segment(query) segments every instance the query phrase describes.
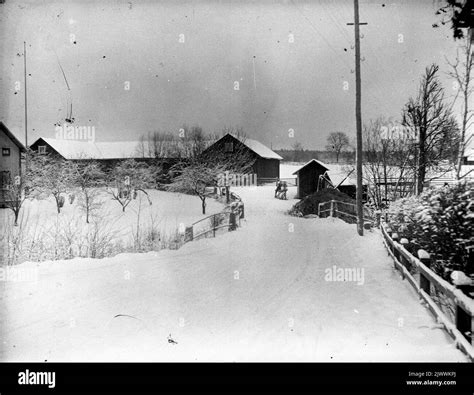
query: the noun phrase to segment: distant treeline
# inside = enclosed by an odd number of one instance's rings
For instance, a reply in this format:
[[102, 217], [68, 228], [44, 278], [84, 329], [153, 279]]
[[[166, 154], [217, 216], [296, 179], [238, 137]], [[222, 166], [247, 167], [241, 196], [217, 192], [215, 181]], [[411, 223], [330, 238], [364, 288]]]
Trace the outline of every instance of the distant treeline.
[[[282, 149], [273, 151], [283, 157], [283, 161], [300, 162], [306, 162], [312, 159], [316, 159], [322, 162], [327, 163], [336, 163], [336, 154], [332, 152], [320, 150], [300, 150]], [[355, 160], [355, 152], [341, 152], [339, 159], [339, 163], [353, 163]]]

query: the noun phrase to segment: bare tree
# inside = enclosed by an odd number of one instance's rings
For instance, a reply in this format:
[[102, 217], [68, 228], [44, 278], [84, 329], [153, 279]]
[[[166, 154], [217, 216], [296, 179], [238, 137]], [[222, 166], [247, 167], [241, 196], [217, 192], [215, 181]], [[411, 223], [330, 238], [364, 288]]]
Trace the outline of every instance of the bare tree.
[[413, 160], [415, 147], [412, 140], [404, 138], [402, 134], [383, 134], [385, 128], [392, 123], [381, 117], [365, 124], [363, 130], [363, 140], [365, 159], [363, 166], [363, 177], [370, 187], [369, 193], [376, 207], [379, 208], [384, 207], [388, 200], [392, 200], [397, 197], [403, 197], [412, 192], [414, 180], [413, 173]]
[[186, 193], [198, 196], [201, 201], [202, 210], [202, 214], [206, 214], [206, 200], [213, 192], [210, 188], [218, 187], [219, 176], [226, 170], [225, 166], [218, 164], [212, 165], [205, 163], [197, 163], [197, 162], [185, 167], [184, 167], [169, 188], [170, 191]]
[[466, 147], [474, 136], [467, 136], [467, 132], [473, 123], [471, 121], [474, 114], [469, 104], [471, 95], [474, 88], [472, 85], [471, 74], [474, 62], [474, 58], [472, 50], [472, 42], [469, 36], [467, 37], [463, 46], [462, 47], [462, 59], [461, 61], [458, 49], [455, 61], [451, 63], [447, 58], [446, 60], [452, 70], [448, 73], [457, 85], [457, 94], [455, 100], [461, 93], [462, 105], [462, 114], [461, 131], [456, 168], [456, 176], [458, 180], [465, 177], [467, 174], [461, 175], [462, 163]]
[[341, 132], [332, 132], [327, 138], [326, 149], [331, 152], [334, 152], [336, 156], [336, 162], [338, 162], [341, 152], [345, 149], [349, 147], [349, 138], [345, 133]]
[[121, 205], [123, 213], [132, 200], [136, 198], [137, 193], [140, 192], [146, 196], [151, 206], [151, 201], [145, 189], [153, 187], [154, 183], [154, 178], [150, 167], [143, 163], [138, 162], [133, 159], [129, 159], [119, 162], [107, 175], [107, 192], [111, 195], [113, 200], [117, 201]]
[[452, 114], [451, 109], [446, 103], [444, 97], [444, 90], [438, 78], [438, 73], [439, 67], [435, 64], [430, 65], [432, 66], [427, 67], [421, 80], [417, 96], [411, 97], [402, 110], [402, 124], [417, 134], [418, 140], [416, 155], [416, 194], [422, 193], [428, 168], [438, 165], [441, 160], [449, 159], [453, 159], [453, 154], [457, 157], [459, 138], [459, 130], [455, 119]]
[[31, 182], [33, 188], [32, 195], [37, 198], [44, 198], [52, 195], [55, 200], [57, 211], [59, 214], [64, 203], [65, 198], [62, 194], [66, 194], [71, 188], [73, 183], [73, 167], [70, 161], [67, 161], [57, 156], [46, 154], [40, 154], [35, 152], [31, 152], [28, 163], [30, 172], [35, 175]]
[[301, 143], [296, 141], [292, 146], [293, 152], [293, 158], [294, 162], [299, 162], [302, 160], [303, 148], [302, 144]]
[[89, 223], [90, 215], [100, 208], [100, 204], [99, 200], [100, 194], [98, 188], [104, 181], [104, 174], [100, 165], [97, 161], [86, 159], [81, 159], [73, 163], [73, 173], [74, 185], [80, 189], [81, 194], [79, 195], [78, 204], [81, 209], [85, 214], [86, 218], [86, 223]]
[[209, 143], [209, 140], [201, 127], [196, 125], [191, 127], [184, 125], [179, 132], [179, 136], [182, 147], [182, 150], [186, 158], [197, 158], [207, 147]]
[[24, 176], [17, 175], [13, 177], [13, 179], [8, 180], [5, 186], [4, 193], [6, 206], [13, 211], [14, 215], [14, 225], [18, 227], [18, 222], [19, 214], [24, 202], [27, 198], [29, 189], [27, 185], [28, 185]]

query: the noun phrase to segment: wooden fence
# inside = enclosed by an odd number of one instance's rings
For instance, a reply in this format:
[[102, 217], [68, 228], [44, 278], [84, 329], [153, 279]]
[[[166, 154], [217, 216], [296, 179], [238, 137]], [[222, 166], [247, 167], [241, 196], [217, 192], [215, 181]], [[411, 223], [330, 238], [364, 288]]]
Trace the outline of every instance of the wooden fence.
[[[257, 181], [257, 185], [272, 184], [276, 184], [277, 178], [258, 178]], [[297, 186], [297, 179], [296, 177], [293, 177], [289, 178], [281, 178], [278, 180], [283, 181], [285, 181], [286, 182], [288, 186]]]
[[202, 238], [211, 237], [215, 237], [218, 232], [223, 230], [232, 231], [241, 226], [241, 222], [240, 220], [244, 218], [244, 204], [238, 195], [232, 192], [230, 194], [232, 203], [227, 206], [222, 212], [210, 215], [195, 222], [191, 225], [185, 228], [184, 238], [183, 243]]
[[[332, 200], [325, 202], [319, 203], [318, 208], [318, 216], [322, 218], [328, 217], [337, 217], [352, 223], [357, 223], [357, 209], [355, 204], [336, 200]], [[378, 226], [380, 219], [379, 215], [376, 217], [373, 211], [369, 207], [363, 206], [364, 216], [364, 223], [370, 224], [370, 226], [374, 225]]]
[[[426, 303], [428, 308], [456, 342], [456, 346], [468, 356], [474, 362], [474, 300], [457, 288], [442, 278], [428, 267], [430, 259], [429, 254], [423, 250], [417, 251], [418, 259], [407, 250], [409, 242], [403, 238], [399, 240], [398, 234], [393, 232], [385, 223], [381, 227], [384, 242], [389, 255], [394, 259], [394, 267], [400, 271], [403, 279], [407, 279], [418, 293], [422, 302]], [[447, 310], [451, 307], [454, 312], [453, 319]], [[439, 301], [449, 301], [449, 307]]]

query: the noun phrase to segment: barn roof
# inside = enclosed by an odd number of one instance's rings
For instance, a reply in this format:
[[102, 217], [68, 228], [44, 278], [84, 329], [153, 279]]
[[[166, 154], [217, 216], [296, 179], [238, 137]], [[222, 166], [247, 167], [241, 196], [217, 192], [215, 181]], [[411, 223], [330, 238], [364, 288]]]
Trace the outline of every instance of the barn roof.
[[48, 138], [47, 137], [43, 137], [39, 139], [33, 144], [35, 144], [41, 139], [62, 156], [66, 159], [84, 159], [82, 158], [95, 159], [100, 158], [100, 152], [97, 147], [96, 143], [84, 141]]
[[260, 142], [256, 140], [244, 137], [237, 136], [229, 133], [232, 136], [238, 140], [259, 156], [263, 158], [269, 159], [273, 159], [282, 160], [283, 158], [279, 155], [266, 146]]
[[0, 123], [0, 128], [7, 136], [21, 151], [26, 151], [25, 147], [15, 136], [7, 127], [1, 120]]
[[293, 173], [293, 175], [295, 175], [301, 171], [304, 168], [313, 163], [315, 163], [319, 165], [327, 170], [329, 170], [329, 169], [328, 165], [324, 164], [324, 163], [319, 161], [315, 159], [312, 159], [309, 161]]
[[59, 139], [43, 137], [35, 141], [35, 145], [41, 139], [49, 145], [62, 156], [66, 159], [103, 159], [150, 158], [155, 157], [154, 153], [157, 152], [157, 156], [162, 158], [177, 157], [186, 157], [188, 153], [182, 145], [175, 141], [162, 141], [153, 146], [148, 142], [132, 141], [95, 142], [80, 140]]

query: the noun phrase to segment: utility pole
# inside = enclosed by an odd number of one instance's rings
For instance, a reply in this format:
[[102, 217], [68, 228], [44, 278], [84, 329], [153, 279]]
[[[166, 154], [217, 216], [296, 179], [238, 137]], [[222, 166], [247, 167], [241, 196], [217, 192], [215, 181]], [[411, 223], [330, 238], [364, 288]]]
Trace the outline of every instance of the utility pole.
[[27, 119], [27, 79], [26, 60], [26, 43], [24, 40], [24, 86], [25, 106], [25, 147], [28, 148], [28, 138]]
[[354, 0], [354, 23], [347, 23], [347, 25], [354, 25], [355, 37], [355, 67], [356, 89], [356, 104], [355, 108], [356, 114], [356, 138], [357, 142], [356, 147], [356, 166], [357, 184], [356, 195], [357, 217], [357, 230], [359, 235], [363, 237], [364, 222], [362, 196], [363, 196], [362, 171], [362, 157], [363, 153], [362, 142], [362, 130], [361, 107], [361, 86], [360, 63], [360, 32], [359, 25], [367, 25], [367, 23], [359, 23], [359, 7], [358, 0]]

